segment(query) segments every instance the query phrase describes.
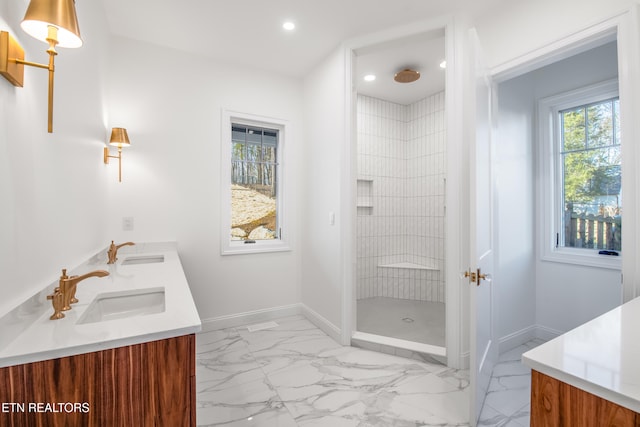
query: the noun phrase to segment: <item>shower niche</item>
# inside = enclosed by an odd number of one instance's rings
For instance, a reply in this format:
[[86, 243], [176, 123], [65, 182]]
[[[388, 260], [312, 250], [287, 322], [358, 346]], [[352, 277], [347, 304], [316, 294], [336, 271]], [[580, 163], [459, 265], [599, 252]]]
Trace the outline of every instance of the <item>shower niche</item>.
[[357, 212], [358, 216], [365, 215], [372, 215], [373, 211], [373, 179], [357, 179]]

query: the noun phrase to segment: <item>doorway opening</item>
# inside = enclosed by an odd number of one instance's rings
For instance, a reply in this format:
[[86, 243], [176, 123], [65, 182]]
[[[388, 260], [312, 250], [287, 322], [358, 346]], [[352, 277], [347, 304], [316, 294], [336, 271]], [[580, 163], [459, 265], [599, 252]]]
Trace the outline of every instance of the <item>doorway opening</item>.
[[[384, 345], [433, 357], [442, 362], [446, 356], [446, 207], [447, 152], [446, 88], [446, 49], [445, 30], [441, 28], [381, 42], [354, 50], [352, 79], [356, 91], [353, 95], [355, 152], [355, 231], [354, 318], [355, 324], [352, 342], [357, 345]], [[407, 75], [413, 76], [412, 82], [397, 82]]]
[[[596, 145], [596, 134], [591, 130], [598, 128], [604, 158], [614, 162], [619, 154], [620, 138], [624, 141], [626, 126], [623, 119], [621, 137], [617, 133], [619, 120], [617, 103], [619, 51], [616, 26], [587, 30], [580, 41], [561, 40], [536, 52], [535, 59], [523, 64], [515, 62], [502, 72], [494, 70], [495, 115], [493, 169], [499, 191], [494, 211], [500, 228], [496, 236], [495, 278], [496, 282], [494, 301], [498, 311], [488, 324], [499, 351], [491, 355], [494, 375], [504, 370], [508, 359], [526, 347], [554, 338], [619, 304], [621, 287], [614, 286], [619, 280], [619, 267], [613, 264], [616, 260], [598, 254], [598, 241], [606, 237], [606, 229], [599, 234], [597, 224], [590, 228], [586, 221], [578, 240], [565, 239], [572, 245], [563, 245], [562, 231], [568, 236], [572, 217], [583, 215], [567, 197], [579, 172], [593, 182], [591, 193], [580, 195], [585, 218], [591, 218], [587, 205], [604, 206], [593, 217], [604, 223], [620, 221], [619, 217], [607, 216], [606, 199], [595, 184], [603, 169], [616, 185], [607, 191], [614, 194], [620, 191], [620, 167], [603, 164], [595, 171], [581, 165], [577, 169], [569, 162], [574, 158], [589, 158], [583, 164], [597, 164], [590, 148]], [[529, 372], [514, 377], [513, 383], [521, 386], [506, 389], [503, 393], [510, 395], [509, 406], [499, 404], [496, 394], [486, 394], [488, 382], [495, 385], [497, 377], [487, 378], [477, 364], [472, 364], [472, 385], [474, 389], [472, 411], [481, 423], [513, 415], [514, 401], [519, 403], [518, 413], [526, 419], [529, 415]], [[578, 143], [577, 129], [585, 129], [585, 147], [577, 156], [569, 143]], [[594, 89], [601, 89], [597, 97], [585, 100], [574, 95], [595, 94]], [[574, 241], [586, 242], [591, 234], [597, 237], [594, 243], [577, 245]], [[581, 107], [585, 112], [583, 123], [579, 123]], [[615, 242], [615, 228], [611, 226], [611, 240]], [[549, 138], [558, 137], [554, 149]], [[471, 306], [483, 306], [476, 300], [472, 300]], [[611, 114], [606, 115], [607, 106], [611, 107]], [[476, 358], [482, 358], [483, 352], [477, 352]], [[572, 117], [576, 126], [569, 127]], [[567, 311], [569, 304], [577, 309]], [[487, 410], [481, 413], [484, 401]], [[580, 293], [582, 299], [573, 298]]]

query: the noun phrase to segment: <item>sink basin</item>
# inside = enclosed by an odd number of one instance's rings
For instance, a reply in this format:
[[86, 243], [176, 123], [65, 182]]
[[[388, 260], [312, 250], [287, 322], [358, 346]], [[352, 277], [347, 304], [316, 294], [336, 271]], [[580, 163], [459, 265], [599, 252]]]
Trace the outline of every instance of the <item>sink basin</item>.
[[121, 264], [122, 265], [148, 264], [151, 263], [160, 263], [164, 262], [164, 255], [151, 255], [149, 256], [140, 256], [128, 257], [123, 260]]
[[100, 294], [94, 299], [80, 318], [77, 323], [82, 324], [93, 323], [119, 319], [135, 317], [165, 312], [165, 287], [157, 287], [155, 288], [139, 289], [128, 291], [105, 293]]

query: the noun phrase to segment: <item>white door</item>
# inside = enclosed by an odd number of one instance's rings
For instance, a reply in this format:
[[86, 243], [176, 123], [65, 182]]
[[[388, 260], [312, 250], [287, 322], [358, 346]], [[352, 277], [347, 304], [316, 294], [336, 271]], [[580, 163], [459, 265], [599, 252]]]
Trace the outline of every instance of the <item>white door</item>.
[[482, 59], [482, 54], [476, 32], [472, 29], [469, 34], [470, 42], [471, 64], [474, 70], [472, 74], [475, 79], [475, 105], [475, 114], [471, 112], [471, 117], [475, 117], [474, 132], [470, 132], [470, 166], [469, 170], [470, 178], [470, 267], [468, 272], [470, 291], [470, 322], [471, 416], [472, 426], [477, 421], [487, 392], [493, 368], [498, 356], [496, 343], [493, 337], [493, 287], [495, 283], [491, 277], [494, 271], [494, 234], [495, 228], [493, 211], [494, 193], [494, 186], [492, 162], [493, 155], [492, 136], [492, 82]]

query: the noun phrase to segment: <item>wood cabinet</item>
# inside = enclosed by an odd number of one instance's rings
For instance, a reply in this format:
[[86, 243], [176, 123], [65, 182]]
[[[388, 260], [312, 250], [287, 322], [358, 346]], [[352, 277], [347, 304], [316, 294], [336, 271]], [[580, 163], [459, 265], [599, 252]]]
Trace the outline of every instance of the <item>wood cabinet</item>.
[[533, 370], [531, 388], [531, 427], [572, 427], [576, 426], [585, 427], [640, 427], [640, 414], [558, 380]]
[[196, 425], [195, 408], [196, 401], [195, 382], [195, 334], [129, 346], [15, 366], [0, 369], [0, 426], [100, 427], [111, 426], [170, 426], [175, 427]]

